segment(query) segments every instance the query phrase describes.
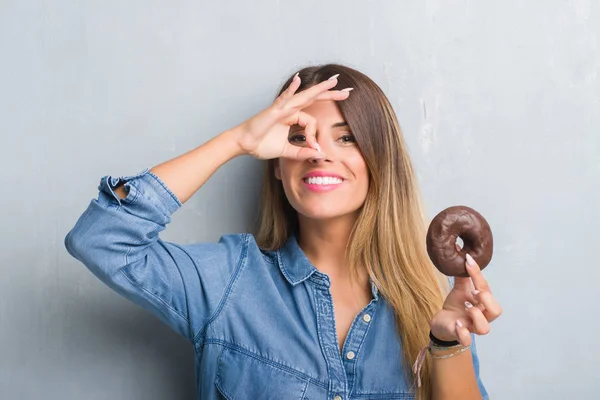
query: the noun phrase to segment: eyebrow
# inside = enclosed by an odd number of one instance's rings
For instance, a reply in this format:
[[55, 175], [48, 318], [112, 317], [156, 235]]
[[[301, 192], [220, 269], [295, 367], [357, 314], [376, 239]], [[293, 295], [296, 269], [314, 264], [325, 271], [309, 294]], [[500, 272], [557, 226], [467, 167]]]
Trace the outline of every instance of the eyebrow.
[[[346, 121], [340, 121], [342, 122], [333, 123], [335, 124], [331, 125], [331, 128], [345, 127], [349, 126], [348, 125]], [[294, 124], [290, 126], [292, 127], [290, 128], [300, 128], [300, 125], [296, 124]]]
[[342, 127], [348, 126], [347, 122], [343, 121], [341, 122], [334, 123], [331, 127], [333, 128]]

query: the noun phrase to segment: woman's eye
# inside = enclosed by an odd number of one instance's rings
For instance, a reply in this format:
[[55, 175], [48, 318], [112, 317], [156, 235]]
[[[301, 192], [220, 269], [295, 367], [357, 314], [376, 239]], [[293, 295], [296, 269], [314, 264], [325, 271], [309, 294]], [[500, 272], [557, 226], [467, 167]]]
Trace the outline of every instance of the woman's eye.
[[351, 134], [348, 134], [341, 136], [339, 140], [344, 143], [355, 143], [356, 141], [355, 137]]
[[302, 143], [306, 141], [306, 136], [301, 134], [295, 134], [290, 137], [289, 137], [288, 141], [293, 144]]

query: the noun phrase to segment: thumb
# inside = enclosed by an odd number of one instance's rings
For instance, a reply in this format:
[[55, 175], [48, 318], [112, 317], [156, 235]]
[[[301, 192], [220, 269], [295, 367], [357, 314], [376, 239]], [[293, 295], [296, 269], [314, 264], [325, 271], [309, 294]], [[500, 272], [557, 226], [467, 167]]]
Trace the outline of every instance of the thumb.
[[465, 326], [463, 322], [459, 320], [456, 321], [456, 325], [455, 327], [457, 336], [460, 343], [464, 346], [470, 346], [472, 341], [471, 333], [470, 333], [469, 329]]

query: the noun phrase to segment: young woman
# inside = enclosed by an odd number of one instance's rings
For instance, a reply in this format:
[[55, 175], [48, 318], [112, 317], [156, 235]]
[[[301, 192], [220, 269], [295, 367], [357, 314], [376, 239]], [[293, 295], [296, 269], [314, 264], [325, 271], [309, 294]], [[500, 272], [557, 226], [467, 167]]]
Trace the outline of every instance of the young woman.
[[[380, 88], [365, 75], [344, 65], [333, 64], [304, 68], [286, 82], [272, 105], [248, 120], [183, 155], [132, 176], [101, 178], [98, 198], [93, 200], [64, 240], [67, 250], [112, 289], [152, 312], [193, 344], [196, 358], [197, 394], [200, 399], [480, 399], [488, 396], [480, 380], [473, 334], [486, 334], [501, 309], [475, 262], [466, 265], [471, 278], [456, 278], [452, 290], [430, 262], [425, 247], [426, 221], [413, 168], [394, 111]], [[195, 193], [220, 166], [241, 154], [267, 160], [262, 197], [262, 220], [258, 233], [225, 235], [218, 242], [181, 245], [159, 239], [172, 214]], [[429, 343], [429, 354], [420, 373], [420, 386], [410, 367]], [[430, 343], [430, 332], [434, 341], [459, 341], [441, 346]]]

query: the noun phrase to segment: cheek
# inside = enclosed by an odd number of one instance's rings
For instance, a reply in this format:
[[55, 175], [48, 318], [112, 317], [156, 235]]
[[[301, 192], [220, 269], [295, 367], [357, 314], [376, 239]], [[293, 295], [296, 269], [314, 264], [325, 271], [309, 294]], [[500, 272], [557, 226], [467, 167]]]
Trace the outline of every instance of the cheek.
[[278, 172], [276, 173], [276, 177], [281, 180], [284, 186], [289, 185], [292, 179], [295, 175], [295, 172], [298, 168], [298, 162], [291, 160], [280, 159], [278, 163], [279, 167], [278, 168]]
[[348, 159], [348, 165], [351, 170], [355, 174], [355, 178], [361, 182], [368, 186], [369, 182], [369, 178], [368, 169], [367, 165], [364, 159], [359, 152]]

